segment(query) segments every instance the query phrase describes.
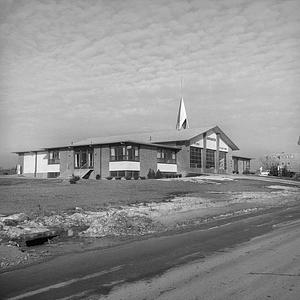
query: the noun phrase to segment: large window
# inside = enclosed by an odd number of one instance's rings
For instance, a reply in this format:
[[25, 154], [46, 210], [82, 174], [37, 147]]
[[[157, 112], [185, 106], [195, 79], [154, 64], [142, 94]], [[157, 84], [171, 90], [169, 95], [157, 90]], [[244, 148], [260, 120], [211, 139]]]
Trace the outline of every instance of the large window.
[[215, 168], [215, 152], [214, 150], [206, 149], [206, 167], [207, 169], [211, 168]]
[[190, 168], [201, 168], [201, 148], [195, 147], [190, 147]]
[[219, 168], [222, 170], [226, 170], [227, 168], [226, 156], [226, 152], [220, 151], [219, 154]]
[[60, 162], [60, 158], [59, 151], [57, 150], [52, 150], [54, 151], [49, 151], [49, 152], [48, 164], [59, 164]]
[[175, 164], [176, 162], [176, 152], [174, 150], [161, 148], [157, 150], [157, 162], [160, 163], [166, 163]]
[[121, 145], [119, 146], [112, 146], [110, 149], [110, 161], [139, 161], [139, 147], [134, 145]]
[[94, 163], [93, 156], [93, 150], [91, 149], [77, 149], [79, 150], [75, 150], [74, 164], [75, 168], [93, 168]]

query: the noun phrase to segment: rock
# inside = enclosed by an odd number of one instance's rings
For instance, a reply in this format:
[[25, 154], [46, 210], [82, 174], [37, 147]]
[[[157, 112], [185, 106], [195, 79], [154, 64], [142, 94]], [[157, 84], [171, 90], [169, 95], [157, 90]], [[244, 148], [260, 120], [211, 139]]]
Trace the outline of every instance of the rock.
[[3, 222], [5, 226], [17, 226], [18, 224], [18, 222], [16, 220], [12, 219], [5, 219]]
[[19, 223], [30, 220], [29, 219], [29, 217], [24, 213], [20, 213], [18, 214], [14, 214], [7, 217], [2, 218], [2, 221], [4, 225], [9, 226], [17, 226]]
[[70, 228], [67, 232], [67, 236], [70, 237], [72, 237], [74, 234], [73, 230], [71, 229]]

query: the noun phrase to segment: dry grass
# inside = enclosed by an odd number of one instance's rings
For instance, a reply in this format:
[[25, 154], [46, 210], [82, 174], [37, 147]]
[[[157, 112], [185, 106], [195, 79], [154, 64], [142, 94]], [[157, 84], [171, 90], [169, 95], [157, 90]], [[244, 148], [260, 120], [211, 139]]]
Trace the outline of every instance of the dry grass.
[[36, 214], [46, 214], [52, 211], [59, 212], [64, 211], [78, 207], [91, 210], [97, 210], [106, 207], [145, 202], [158, 202], [174, 198], [176, 196], [188, 194], [195, 196], [200, 196], [218, 200], [222, 197], [222, 192], [269, 191], [266, 187], [269, 183], [252, 180], [243, 180], [225, 181], [218, 184], [212, 181], [208, 181], [204, 183], [200, 184], [190, 182], [172, 181], [149, 180], [127, 181], [112, 181], [102, 180], [98, 181], [90, 180], [85, 181], [81, 180], [76, 184], [71, 184], [58, 180], [47, 180], [4, 177], [0, 179], [0, 214], [4, 215], [13, 213], [24, 212], [29, 215]]

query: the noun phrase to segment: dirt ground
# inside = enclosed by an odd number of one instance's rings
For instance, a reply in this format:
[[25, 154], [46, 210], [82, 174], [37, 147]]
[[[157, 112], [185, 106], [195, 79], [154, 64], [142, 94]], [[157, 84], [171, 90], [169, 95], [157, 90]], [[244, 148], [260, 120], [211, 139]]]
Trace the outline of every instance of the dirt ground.
[[[186, 227], [197, 226], [202, 223], [218, 218], [225, 218], [237, 215], [256, 213], [262, 210], [274, 207], [292, 205], [300, 200], [300, 191], [299, 184], [291, 182], [267, 181], [249, 178], [226, 176], [203, 176], [174, 180], [107, 181], [80, 180], [76, 185], [60, 180], [49, 180], [0, 177], [0, 262], [2, 271], [12, 267], [35, 262], [52, 256], [74, 251], [83, 251], [95, 247], [108, 247], [132, 238], [161, 233], [171, 230], [181, 230]], [[51, 236], [47, 243], [37, 247], [29, 247], [21, 243], [30, 236], [45, 235]]]

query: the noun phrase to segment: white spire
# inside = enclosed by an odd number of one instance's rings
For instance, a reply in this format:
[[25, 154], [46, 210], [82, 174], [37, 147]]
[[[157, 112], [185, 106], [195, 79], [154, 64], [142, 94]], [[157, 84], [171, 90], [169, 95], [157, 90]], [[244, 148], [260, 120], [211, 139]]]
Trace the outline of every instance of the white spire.
[[177, 120], [176, 129], [178, 130], [185, 129], [189, 128], [189, 124], [188, 123], [186, 111], [184, 103], [183, 98], [181, 98], [179, 108]]

